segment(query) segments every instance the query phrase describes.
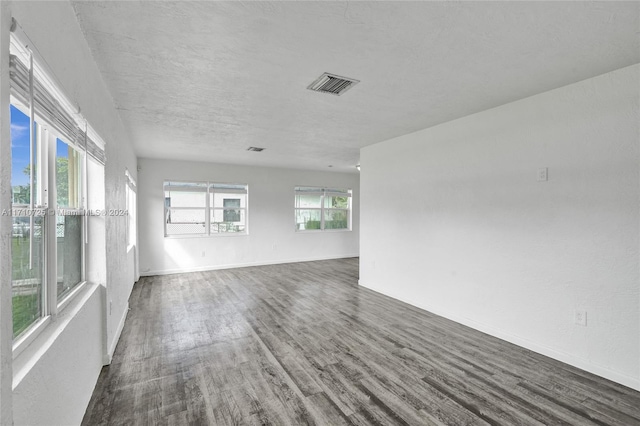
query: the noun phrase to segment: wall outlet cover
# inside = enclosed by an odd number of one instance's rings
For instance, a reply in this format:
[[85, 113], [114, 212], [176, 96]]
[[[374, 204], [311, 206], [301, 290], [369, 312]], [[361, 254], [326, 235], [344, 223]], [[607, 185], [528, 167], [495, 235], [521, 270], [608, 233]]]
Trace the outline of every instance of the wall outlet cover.
[[541, 182], [543, 181], [547, 181], [548, 179], [548, 168], [539, 168], [537, 172], [537, 181]]
[[587, 326], [587, 312], [583, 310], [576, 310], [575, 313], [574, 320], [575, 324], [583, 326]]

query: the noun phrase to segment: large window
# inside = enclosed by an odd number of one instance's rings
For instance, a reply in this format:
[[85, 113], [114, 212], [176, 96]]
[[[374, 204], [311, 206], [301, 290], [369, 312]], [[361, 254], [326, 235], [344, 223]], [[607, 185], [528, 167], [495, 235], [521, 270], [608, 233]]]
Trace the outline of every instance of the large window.
[[10, 40], [9, 74], [11, 95], [10, 100], [12, 185], [12, 293], [14, 350], [18, 353], [31, 342], [39, 330], [65, 306], [85, 280], [85, 244], [87, 239], [85, 210], [87, 153], [104, 165], [104, 144], [79, 112], [78, 106], [69, 101], [46, 70], [45, 62], [31, 50], [31, 43], [20, 39], [13, 31]]
[[311, 187], [295, 187], [295, 225], [297, 231], [324, 230], [351, 230], [351, 190], [347, 189]]
[[34, 121], [32, 138], [30, 131], [30, 119], [25, 112], [26, 108], [19, 106], [19, 101], [12, 99], [16, 103], [11, 105], [12, 181], [12, 206], [13, 222], [12, 245], [12, 289], [14, 338], [18, 337], [43, 318], [50, 314], [76, 286], [83, 282], [84, 262], [83, 228], [84, 224], [83, 196], [84, 154], [81, 150], [64, 141], [61, 132], [45, 121]]
[[229, 184], [206, 182], [186, 182], [164, 181], [164, 206], [165, 236], [190, 235], [243, 234], [247, 234], [247, 212], [248, 192], [247, 185], [241, 184]]

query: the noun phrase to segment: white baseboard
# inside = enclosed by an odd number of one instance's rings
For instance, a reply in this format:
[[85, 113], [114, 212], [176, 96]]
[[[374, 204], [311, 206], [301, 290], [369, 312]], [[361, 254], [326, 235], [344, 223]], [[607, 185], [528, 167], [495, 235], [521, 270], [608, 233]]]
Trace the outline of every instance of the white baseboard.
[[293, 263], [328, 260], [357, 257], [360, 255], [358, 254], [347, 254], [345, 255], [323, 257], [301, 258], [294, 259], [276, 260], [256, 262], [251, 262], [234, 264], [210, 265], [195, 267], [154, 270], [146, 271], [141, 273], [142, 276], [146, 276], [167, 275], [179, 273], [199, 272], [224, 269], [229, 269], [247, 267]]
[[394, 295], [376, 288], [368, 286], [359, 279], [359, 285], [375, 292], [392, 298], [464, 325], [490, 335], [562, 362], [631, 388], [640, 391], [640, 378], [631, 377], [605, 367], [572, 355], [506, 332], [470, 319], [462, 317], [456, 314], [439, 309], [436, 307], [419, 304]]
[[128, 314], [129, 310], [129, 304], [127, 303], [123, 314], [121, 318], [115, 333], [114, 337], [110, 343], [107, 352], [104, 357], [103, 364], [108, 365], [111, 363], [116, 347], [125, 324], [126, 318]]

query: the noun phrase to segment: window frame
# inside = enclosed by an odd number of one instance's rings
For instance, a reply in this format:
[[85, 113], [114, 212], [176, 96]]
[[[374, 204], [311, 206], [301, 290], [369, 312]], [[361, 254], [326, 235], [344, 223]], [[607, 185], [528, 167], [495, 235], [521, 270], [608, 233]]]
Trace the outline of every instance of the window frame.
[[[74, 216], [81, 217], [80, 230], [81, 251], [80, 272], [80, 281], [72, 285], [67, 293], [63, 292], [64, 296], [58, 299], [57, 284], [57, 263], [56, 266], [56, 302], [59, 309], [69, 303], [71, 294], [76, 294], [76, 288], [86, 283], [86, 256], [87, 234], [86, 227], [87, 223], [86, 210], [86, 157], [87, 153], [73, 144], [66, 142], [61, 134], [56, 134], [55, 129], [51, 134], [49, 144], [55, 139], [56, 154], [52, 159], [55, 179], [53, 181], [55, 187], [55, 191], [50, 191], [55, 201], [55, 213], [54, 220], [56, 225], [55, 229], [56, 237], [56, 249], [55, 253], [57, 262], [58, 257], [57, 246], [57, 217]], [[66, 144], [68, 149], [73, 149], [81, 156], [78, 160], [78, 181], [77, 196], [78, 198], [76, 207], [64, 206], [60, 207], [57, 203], [57, 161], [58, 157], [57, 152], [58, 140]], [[59, 215], [61, 211], [69, 213]]]
[[[352, 203], [353, 191], [349, 188], [323, 187], [306, 186], [301, 185], [294, 187], [294, 228], [295, 232], [307, 233], [320, 232], [348, 232], [352, 231]], [[302, 210], [320, 211], [320, 229], [299, 229], [298, 222], [298, 212]], [[345, 211], [347, 219], [347, 228], [326, 228], [325, 219], [325, 213], [331, 211]], [[320, 207], [298, 207], [298, 196], [305, 194], [317, 194], [320, 198]], [[347, 197], [348, 201], [348, 205], [346, 209], [339, 208], [325, 207], [325, 201], [326, 197], [335, 197], [333, 196]], [[315, 190], [306, 192], [302, 189]]]
[[[86, 151], [72, 143], [67, 142], [67, 136], [36, 110], [34, 114], [34, 118], [37, 152], [29, 161], [29, 167], [33, 167], [34, 158], [37, 165], [34, 177], [36, 197], [31, 211], [31, 205], [12, 204], [12, 209], [28, 209], [30, 215], [35, 211], [45, 211], [42, 222], [43, 254], [42, 295], [40, 316], [22, 331], [13, 337], [12, 351], [14, 359], [27, 348], [46, 327], [76, 296], [86, 285], [86, 220]], [[62, 298], [58, 299], [57, 283], [58, 261], [56, 222], [61, 210], [80, 217], [81, 240], [80, 281], [74, 284]], [[57, 206], [57, 184], [56, 180], [57, 144], [58, 139], [79, 153], [78, 168], [78, 207]], [[29, 109], [18, 97], [10, 94], [10, 105], [29, 117]]]
[[[245, 183], [234, 183], [214, 181], [191, 180], [169, 179], [163, 179], [163, 216], [164, 238], [197, 238], [220, 237], [237, 237], [249, 235], [249, 185]], [[204, 210], [204, 232], [200, 233], [192, 233], [168, 234], [167, 223], [167, 219], [172, 210]], [[172, 184], [182, 184], [193, 185], [196, 189], [200, 184], [205, 189], [201, 191], [193, 191], [194, 193], [201, 192], [205, 197], [204, 207], [187, 207], [183, 206], [179, 207], [167, 206], [166, 188]], [[212, 215], [216, 211], [226, 211], [228, 210], [239, 210], [241, 218], [244, 211], [244, 228], [242, 231], [223, 232], [212, 232]], [[215, 194], [236, 194], [240, 194], [245, 197], [245, 207], [227, 207], [214, 205], [215, 198]], [[230, 186], [243, 187], [242, 192], [225, 191], [224, 189], [216, 191], [216, 187]]]
[[[29, 199], [29, 216], [37, 208], [42, 211], [42, 241], [43, 260], [41, 308], [40, 316], [12, 339], [12, 357], [24, 365], [30, 351], [40, 351], [45, 338], [57, 332], [56, 327], [65, 322], [64, 315], [57, 319], [58, 315], [74, 309], [83, 301], [83, 295], [87, 294], [87, 254], [90, 247], [87, 228], [88, 220], [86, 207], [88, 200], [88, 155], [92, 156], [104, 168], [106, 162], [104, 141], [86, 120], [76, 102], [70, 100], [56, 78], [20, 26], [14, 19], [9, 42], [9, 105], [8, 114], [13, 106], [29, 117], [29, 130], [37, 138], [43, 137], [45, 141], [37, 152], [33, 152], [34, 138], [30, 137], [31, 151], [29, 161], [32, 172], [35, 167], [38, 178], [31, 174], [29, 181], [30, 190], [41, 198], [35, 203]], [[78, 159], [81, 169], [77, 188], [79, 200], [75, 215], [82, 215], [80, 226], [81, 262], [80, 282], [73, 285], [62, 299], [57, 301], [57, 280], [56, 193], [56, 137], [60, 139], [83, 155], [85, 160]], [[33, 127], [34, 123], [41, 124], [35, 132]], [[18, 205], [11, 205], [13, 211]], [[13, 164], [13, 152], [10, 160]]]

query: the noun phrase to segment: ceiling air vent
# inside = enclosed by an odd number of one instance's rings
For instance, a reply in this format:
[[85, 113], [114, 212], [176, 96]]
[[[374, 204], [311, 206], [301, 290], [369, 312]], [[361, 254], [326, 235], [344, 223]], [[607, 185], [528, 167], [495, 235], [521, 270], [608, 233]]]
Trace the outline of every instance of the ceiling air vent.
[[249, 151], [260, 152], [264, 150], [265, 148], [254, 147], [250, 147], [246, 150]]
[[336, 95], [340, 95], [359, 82], [358, 80], [342, 77], [328, 73], [324, 73], [310, 85], [307, 88], [314, 91]]

